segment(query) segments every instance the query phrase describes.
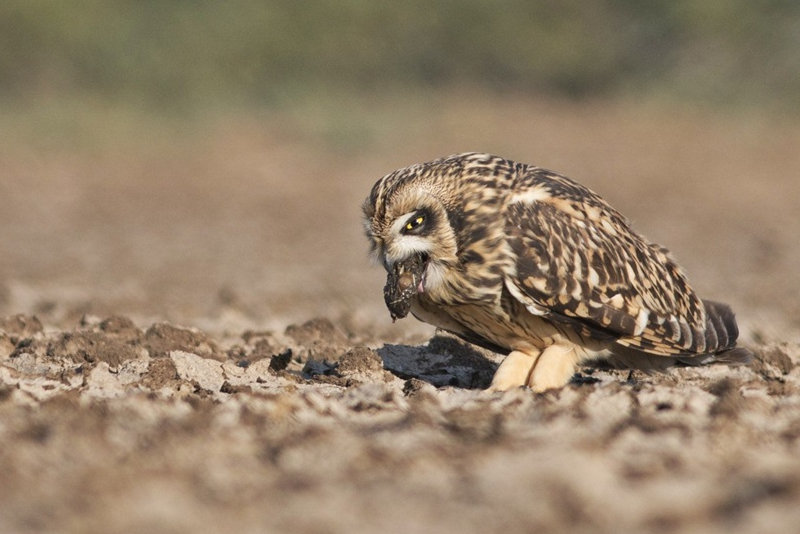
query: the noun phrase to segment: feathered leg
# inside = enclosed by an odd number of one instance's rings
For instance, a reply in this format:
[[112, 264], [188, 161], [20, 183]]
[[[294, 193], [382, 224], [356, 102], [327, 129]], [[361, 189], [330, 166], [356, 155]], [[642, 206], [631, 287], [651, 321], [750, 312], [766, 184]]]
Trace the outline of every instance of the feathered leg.
[[570, 381], [580, 360], [574, 346], [559, 344], [547, 346], [538, 358], [528, 380], [527, 385], [535, 392], [542, 392], [550, 389], [563, 387]]
[[509, 353], [500, 365], [495, 373], [488, 391], [506, 391], [510, 389], [527, 385], [541, 352], [534, 350], [526, 352], [516, 350]]

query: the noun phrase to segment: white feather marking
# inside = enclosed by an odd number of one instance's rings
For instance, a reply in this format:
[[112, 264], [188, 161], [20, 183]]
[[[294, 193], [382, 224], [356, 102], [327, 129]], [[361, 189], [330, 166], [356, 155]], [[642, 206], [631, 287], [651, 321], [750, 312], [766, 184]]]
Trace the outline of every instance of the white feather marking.
[[524, 304], [529, 313], [538, 316], [543, 316], [549, 313], [548, 309], [535, 303], [531, 298], [523, 294], [523, 292], [512, 282], [506, 279], [505, 284], [512, 296], [520, 302]]
[[625, 265], [629, 279], [630, 280], [634, 280], [636, 279], [636, 275], [634, 270], [630, 264], [626, 263]]
[[535, 187], [522, 192], [516, 193], [510, 197], [510, 203], [519, 203], [532, 204], [538, 201], [550, 199], [551, 195], [547, 189], [542, 187]]
[[582, 269], [582, 261], [580, 253], [576, 251], [574, 255], [574, 265], [573, 276], [577, 279], [581, 279]]
[[586, 206], [585, 209], [587, 215], [589, 219], [595, 221], [601, 219], [601, 211], [599, 207], [593, 206]]
[[438, 289], [443, 285], [445, 277], [445, 268], [434, 262], [430, 261], [427, 266], [424, 277], [424, 288], [426, 292], [434, 291]]
[[648, 323], [650, 312], [647, 308], [640, 308], [639, 312], [637, 316], [635, 324], [634, 335], [637, 336], [641, 335], [644, 331]]
[[617, 235], [617, 231], [614, 225], [610, 223], [607, 219], [602, 219], [601, 224], [602, 227], [611, 235]]
[[429, 240], [419, 236], [407, 235], [409, 236], [400, 236], [387, 243], [385, 249], [385, 258], [388, 265], [390, 266], [399, 261], [404, 261], [414, 254], [419, 253], [431, 253], [433, 249], [433, 245]]
[[600, 280], [599, 275], [596, 270], [590, 267], [588, 273], [588, 281], [591, 286], [596, 286], [598, 285]]
[[544, 308], [539, 307], [534, 305], [526, 305], [526, 310], [530, 313], [534, 315], [540, 316], [544, 316], [548, 314], [548, 311]]
[[580, 285], [581, 284], [576, 284], [576, 288], [572, 291], [571, 296], [574, 300], [578, 301], [582, 299], [582, 289]]
[[608, 304], [610, 304], [613, 308], [620, 309], [623, 307], [624, 303], [624, 299], [622, 295], [618, 293], [619, 294], [616, 294], [612, 297], [608, 299]]
[[547, 293], [547, 280], [543, 278], [529, 278], [529, 280], [534, 287], [538, 290], [543, 293]]

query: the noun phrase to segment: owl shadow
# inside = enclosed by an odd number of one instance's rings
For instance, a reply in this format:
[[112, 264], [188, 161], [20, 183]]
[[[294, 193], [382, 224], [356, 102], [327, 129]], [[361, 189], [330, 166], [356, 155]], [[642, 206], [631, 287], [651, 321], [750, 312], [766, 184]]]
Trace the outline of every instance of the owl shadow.
[[418, 346], [386, 344], [376, 351], [383, 361], [384, 368], [396, 376], [404, 380], [417, 379], [427, 382], [436, 387], [451, 386], [470, 389], [483, 389], [489, 386], [502, 356], [474, 346], [446, 333], [437, 333], [427, 344]]

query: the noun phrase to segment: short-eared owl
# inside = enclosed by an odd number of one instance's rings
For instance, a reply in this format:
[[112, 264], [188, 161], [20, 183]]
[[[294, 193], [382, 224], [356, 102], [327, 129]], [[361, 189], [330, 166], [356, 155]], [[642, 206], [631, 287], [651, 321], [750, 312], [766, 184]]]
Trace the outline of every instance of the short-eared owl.
[[375, 184], [363, 206], [366, 230], [373, 252], [388, 272], [384, 298], [393, 318], [404, 318], [409, 311], [417, 318], [460, 336], [468, 341], [508, 354], [493, 378], [491, 389], [500, 390], [527, 385], [537, 392], [567, 384], [580, 362], [610, 352], [631, 365], [652, 360], [704, 363], [715, 360], [732, 361], [746, 359], [748, 351], [735, 348], [738, 330], [733, 312], [727, 305], [699, 299], [666, 249], [647, 241], [633, 230], [626, 219], [594, 192], [555, 172], [486, 154], [467, 153], [407, 167], [386, 175]]

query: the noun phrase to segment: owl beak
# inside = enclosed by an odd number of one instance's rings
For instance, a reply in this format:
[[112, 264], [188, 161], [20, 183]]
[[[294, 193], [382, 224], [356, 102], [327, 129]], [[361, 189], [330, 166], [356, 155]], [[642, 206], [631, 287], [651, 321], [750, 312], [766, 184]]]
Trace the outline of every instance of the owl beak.
[[385, 302], [393, 320], [405, 317], [409, 312], [413, 297], [424, 291], [424, 275], [429, 258], [427, 254], [421, 253], [415, 253], [405, 260], [394, 263], [388, 273], [384, 293]]

